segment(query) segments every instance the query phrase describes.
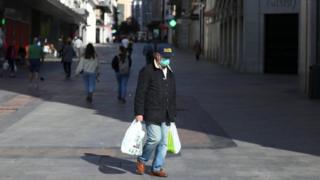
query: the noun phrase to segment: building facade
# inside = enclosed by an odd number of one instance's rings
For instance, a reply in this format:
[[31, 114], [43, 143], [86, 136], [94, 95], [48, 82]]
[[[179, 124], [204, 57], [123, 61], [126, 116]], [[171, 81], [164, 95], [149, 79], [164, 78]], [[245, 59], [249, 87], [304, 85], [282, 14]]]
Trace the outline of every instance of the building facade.
[[[33, 37], [38, 37], [42, 40], [54, 44], [58, 44], [58, 39], [62, 37], [65, 39], [69, 37], [72, 38], [76, 36], [81, 36], [85, 43], [92, 42], [92, 43], [101, 42], [105, 42], [106, 37], [112, 32], [107, 30], [107, 25], [112, 23], [109, 19], [105, 18], [105, 13], [112, 13], [110, 6], [114, 0], [44, 0], [40, 1], [36, 0], [5, 0], [1, 2], [0, 16], [5, 19], [4, 32], [5, 30], [5, 40], [7, 44], [14, 42], [17, 47], [26, 45], [31, 41]], [[97, 17], [97, 11], [102, 12]]]
[[226, 65], [243, 72], [260, 73], [289, 73], [298, 74], [298, 68], [299, 27], [300, 0], [288, 0], [284, 1], [278, 0], [216, 0], [214, 1], [207, 1], [205, 16], [205, 32], [204, 53], [206, 58], [217, 63]]
[[[312, 73], [310, 73], [311, 67], [315, 65], [320, 65], [320, 59], [319, 61], [320, 53], [320, 31], [319, 33], [320, 27], [320, 4], [318, 0], [301, 0], [300, 27], [299, 51], [299, 68], [298, 73], [299, 71], [300, 86], [302, 91], [307, 95], [312, 96], [312, 92], [313, 86], [311, 82], [312, 79], [319, 79], [320, 77], [312, 77]], [[320, 90], [318, 88], [318, 95]], [[320, 84], [317, 81], [316, 84]]]
[[84, 43], [106, 43], [106, 42], [111, 40], [112, 38], [112, 26], [114, 22], [113, 21], [113, 14], [117, 12], [115, 12], [113, 7], [117, 5], [115, 0], [89, 0], [83, 6], [88, 15], [86, 21], [86, 23], [80, 25], [79, 30], [80, 34], [78, 35], [84, 38], [83, 39]]
[[118, 0], [117, 3], [118, 15], [118, 19], [119, 23], [120, 23], [127, 20], [128, 18], [132, 16], [132, 0]]

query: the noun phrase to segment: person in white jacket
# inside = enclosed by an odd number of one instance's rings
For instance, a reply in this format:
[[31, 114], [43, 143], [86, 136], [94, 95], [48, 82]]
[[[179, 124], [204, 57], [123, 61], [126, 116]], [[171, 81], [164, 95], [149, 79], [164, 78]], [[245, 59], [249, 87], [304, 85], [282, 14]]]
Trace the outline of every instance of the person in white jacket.
[[84, 81], [87, 96], [86, 98], [87, 102], [92, 103], [93, 94], [95, 90], [96, 86], [96, 81], [97, 77], [99, 74], [99, 64], [94, 47], [90, 42], [86, 47], [84, 57], [81, 58], [76, 70], [76, 75], [78, 74], [82, 74]]

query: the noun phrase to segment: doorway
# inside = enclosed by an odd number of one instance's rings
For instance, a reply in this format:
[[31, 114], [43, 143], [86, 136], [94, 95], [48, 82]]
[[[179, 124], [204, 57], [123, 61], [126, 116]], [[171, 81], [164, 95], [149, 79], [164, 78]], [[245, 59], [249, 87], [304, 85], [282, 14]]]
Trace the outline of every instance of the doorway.
[[96, 43], [98, 43], [99, 45], [100, 41], [100, 28], [96, 28]]
[[299, 27], [299, 14], [266, 14], [265, 17], [265, 52], [264, 56], [265, 60], [264, 69], [265, 73], [273, 73], [294, 74], [298, 74], [298, 65]]

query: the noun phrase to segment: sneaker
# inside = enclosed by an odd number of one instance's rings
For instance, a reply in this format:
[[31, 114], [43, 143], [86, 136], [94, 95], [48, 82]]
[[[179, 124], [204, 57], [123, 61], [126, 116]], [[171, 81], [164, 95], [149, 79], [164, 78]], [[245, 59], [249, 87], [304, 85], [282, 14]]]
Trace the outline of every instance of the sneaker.
[[137, 169], [136, 170], [137, 174], [142, 175], [145, 173], [145, 166], [143, 162], [142, 164], [142, 162], [138, 160], [136, 166]]

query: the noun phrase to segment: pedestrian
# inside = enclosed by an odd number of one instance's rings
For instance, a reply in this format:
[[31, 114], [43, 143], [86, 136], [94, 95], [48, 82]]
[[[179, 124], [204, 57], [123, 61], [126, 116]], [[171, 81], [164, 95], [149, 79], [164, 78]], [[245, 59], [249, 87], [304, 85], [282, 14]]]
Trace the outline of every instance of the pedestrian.
[[74, 49], [75, 47], [77, 57], [80, 59], [82, 48], [83, 44], [82, 39], [81, 37], [76, 37], [76, 40], [74, 42]]
[[16, 61], [16, 55], [15, 42], [12, 42], [8, 47], [6, 51], [6, 60], [8, 61], [9, 67], [10, 77], [15, 77], [16, 64], [15, 59]]
[[44, 58], [45, 58], [51, 53], [50, 50], [50, 43], [49, 45], [48, 41], [46, 37], [44, 40], [43, 46]]
[[143, 55], [145, 56], [146, 64], [150, 64], [153, 63], [154, 58], [153, 57], [154, 50], [153, 45], [153, 43], [152, 45], [150, 40], [144, 45], [143, 50]]
[[128, 55], [126, 47], [120, 46], [119, 51], [120, 51], [119, 54], [114, 57], [112, 63], [112, 67], [115, 72], [118, 85], [118, 100], [122, 103], [126, 103], [126, 97], [127, 89], [127, 85], [130, 74], [130, 69], [132, 64], [132, 60], [130, 56]]
[[145, 171], [145, 165], [151, 157], [154, 150], [155, 153], [151, 169], [151, 175], [155, 176], [164, 177], [168, 176], [163, 167], [167, 150], [168, 136], [168, 132], [171, 122], [175, 122], [176, 114], [176, 90], [174, 74], [169, 65], [171, 57], [173, 56], [171, 47], [167, 45], [160, 45], [155, 53], [154, 62], [145, 66], [140, 72], [137, 85], [134, 106], [136, 120], [141, 122], [144, 121], [146, 125], [147, 137], [146, 141], [144, 145], [142, 155], [137, 158], [137, 173], [142, 175]]
[[20, 45], [18, 51], [19, 64], [20, 63], [22, 66], [25, 62], [26, 54], [26, 50], [24, 46], [22, 45]]
[[72, 43], [70, 38], [69, 38], [66, 45], [65, 46], [62, 52], [62, 58], [61, 62], [63, 63], [63, 67], [65, 72], [65, 78], [68, 79], [70, 78], [71, 74], [71, 69], [73, 58], [76, 57], [76, 53], [75, 53], [74, 49], [71, 44]]
[[0, 25], [0, 61], [2, 61], [4, 57], [4, 49], [5, 39], [4, 41], [5, 37], [4, 39], [4, 33], [2, 29], [2, 25]]
[[76, 75], [78, 74], [82, 74], [84, 81], [86, 91], [87, 95], [86, 100], [87, 102], [92, 103], [93, 99], [93, 94], [96, 88], [96, 82], [97, 78], [99, 75], [99, 63], [96, 54], [94, 46], [90, 43], [85, 47], [84, 57], [80, 59], [79, 63], [76, 70]]
[[131, 38], [130, 37], [127, 49], [129, 57], [130, 55], [130, 58], [133, 51], [133, 39]]
[[57, 45], [56, 43], [57, 55], [58, 53], [57, 57], [61, 57], [61, 55], [63, 50], [64, 44], [65, 46], [64, 40], [62, 35], [58, 40]]
[[200, 40], [196, 40], [195, 44], [194, 45], [195, 56], [197, 61], [201, 60], [200, 59], [201, 51], [201, 45], [199, 41]]
[[41, 46], [38, 45], [38, 38], [34, 38], [33, 42], [28, 48], [27, 52], [27, 56], [26, 63], [29, 68], [29, 80], [30, 86], [34, 86], [37, 90], [39, 87], [39, 75], [41, 63], [41, 59], [43, 56], [43, 51], [41, 47]]

